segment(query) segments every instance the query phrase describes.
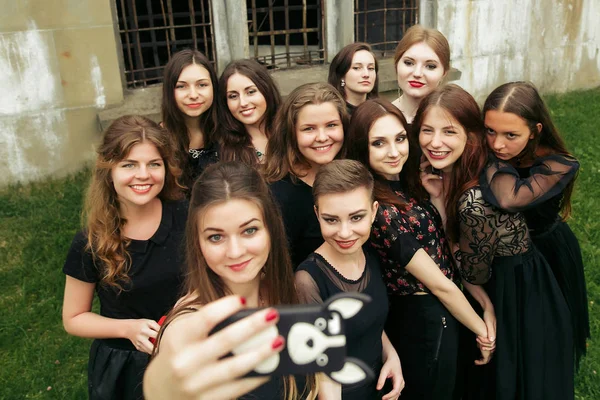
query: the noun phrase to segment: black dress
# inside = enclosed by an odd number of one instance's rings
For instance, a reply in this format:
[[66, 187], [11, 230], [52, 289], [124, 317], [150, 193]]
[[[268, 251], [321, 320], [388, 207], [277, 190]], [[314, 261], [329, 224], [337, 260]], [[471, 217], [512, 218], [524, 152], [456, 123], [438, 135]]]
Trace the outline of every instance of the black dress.
[[219, 161], [219, 156], [216, 143], [201, 149], [189, 149], [188, 154], [188, 161], [190, 166], [192, 177], [192, 184], [199, 177], [206, 167]]
[[312, 187], [301, 180], [288, 175], [282, 180], [275, 182], [270, 185], [271, 192], [281, 211], [288, 241], [292, 263], [294, 269], [323, 243], [320, 226], [314, 210], [314, 205], [312, 193]]
[[581, 357], [586, 351], [586, 339], [590, 337], [590, 332], [587, 295], [581, 250], [577, 239], [567, 223], [562, 220], [559, 214], [563, 198], [563, 190], [576, 176], [579, 169], [579, 162], [572, 157], [563, 155], [551, 155], [546, 157], [538, 158], [530, 168], [514, 168], [510, 164], [494, 158], [482, 176], [483, 197], [492, 204], [510, 211], [520, 211], [524, 214], [533, 242], [548, 262], [557, 280], [571, 312], [573, 330], [575, 359], [577, 366]]
[[[372, 300], [358, 315], [346, 322], [347, 350], [348, 356], [358, 358], [369, 365], [377, 377], [383, 364], [382, 359], [382, 335], [388, 312], [388, 302], [378, 260], [367, 252], [365, 268], [361, 277], [356, 280], [347, 279], [336, 270], [324, 257], [317, 253], [311, 253], [306, 260], [299, 265], [295, 275], [296, 286], [301, 302], [306, 303], [320, 303], [336, 294], [344, 292], [359, 292], [369, 295]], [[377, 380], [365, 385], [342, 385], [342, 399], [347, 400], [358, 400], [381, 399], [382, 395], [376, 388]]]
[[[149, 240], [132, 240], [126, 249], [131, 257], [132, 264], [128, 274], [132, 281], [123, 284], [125, 290], [121, 292], [117, 290], [100, 284], [101, 272], [94, 262], [91, 254], [85, 248], [87, 244], [87, 235], [83, 232], [76, 233], [63, 268], [65, 274], [81, 281], [97, 284], [95, 290], [100, 302], [100, 315], [108, 318], [121, 319], [151, 319], [157, 321], [171, 309], [178, 299], [183, 281], [182, 261], [183, 249], [181, 244], [187, 217], [187, 202], [163, 202], [162, 217], [158, 229]], [[149, 359], [149, 355], [136, 350], [134, 345], [127, 339], [95, 339], [91, 345], [88, 367], [88, 387], [90, 399], [142, 399], [142, 378]]]
[[[380, 203], [372, 229], [370, 243], [379, 255], [384, 281], [387, 287], [390, 308], [385, 328], [385, 332], [397, 351], [401, 360], [406, 387], [402, 392], [402, 400], [427, 399], [443, 400], [452, 398], [456, 379], [460, 323], [454, 317], [428, 288], [405, 269], [417, 251], [424, 250], [439, 267], [441, 272], [449, 279], [453, 281], [457, 280], [442, 225], [441, 218], [435, 207], [428, 201], [419, 201], [407, 195], [400, 181], [388, 183], [399, 198], [407, 202], [406, 208]], [[419, 296], [418, 292], [428, 294]]]
[[529, 400], [568, 400], [574, 398], [574, 375], [572, 335], [569, 310], [551, 269], [531, 241], [523, 214], [502, 211], [484, 200], [479, 186], [465, 191], [459, 202], [460, 236], [460, 250], [457, 254], [463, 278], [470, 283], [483, 285], [494, 305], [497, 320], [496, 349], [491, 363], [484, 366], [472, 366], [467, 373], [464, 399]]

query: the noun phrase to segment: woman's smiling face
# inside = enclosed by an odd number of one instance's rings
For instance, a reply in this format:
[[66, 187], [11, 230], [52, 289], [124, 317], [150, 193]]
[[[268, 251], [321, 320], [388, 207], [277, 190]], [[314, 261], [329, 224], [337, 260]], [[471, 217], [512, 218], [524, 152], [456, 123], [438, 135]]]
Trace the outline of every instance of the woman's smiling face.
[[460, 157], [463, 154], [467, 140], [467, 134], [461, 124], [451, 115], [445, 110], [438, 106], [433, 106], [426, 112], [419, 130], [419, 143], [423, 152], [433, 168], [447, 172], [451, 170], [454, 164]]
[[317, 166], [324, 165], [332, 161], [341, 150], [344, 138], [344, 134], [342, 121], [336, 105], [330, 102], [326, 102], [321, 104], [309, 104], [302, 107], [298, 114], [296, 124], [296, 135], [298, 150], [312, 166]]

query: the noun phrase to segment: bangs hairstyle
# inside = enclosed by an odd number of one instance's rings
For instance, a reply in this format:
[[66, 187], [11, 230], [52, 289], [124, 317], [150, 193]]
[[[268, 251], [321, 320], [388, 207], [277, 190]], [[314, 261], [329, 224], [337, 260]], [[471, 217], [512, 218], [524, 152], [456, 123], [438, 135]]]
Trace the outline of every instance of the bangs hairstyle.
[[[298, 177], [302, 176], [302, 171], [310, 169], [311, 165], [301, 153], [298, 147], [296, 125], [300, 110], [307, 105], [319, 105], [325, 103], [332, 103], [337, 109], [344, 131], [347, 131], [349, 119], [345, 101], [334, 87], [325, 83], [312, 83], [302, 85], [293, 90], [287, 97], [278, 111], [275, 120], [274, 134], [269, 140], [267, 147], [267, 159], [262, 170], [267, 181], [271, 183], [282, 179], [288, 174]], [[342, 148], [336, 157], [342, 157], [344, 153], [344, 145]]]
[[[252, 202], [261, 210], [265, 226], [270, 236], [270, 251], [263, 270], [265, 275], [261, 282], [261, 289], [266, 289], [267, 297], [263, 300], [270, 306], [299, 303], [294, 284], [293, 269], [289, 255], [286, 236], [279, 208], [271, 197], [267, 184], [255, 169], [241, 162], [221, 162], [208, 166], [193, 186], [185, 235], [186, 269], [184, 288], [189, 298], [177, 304], [169, 314], [161, 328], [157, 341], [159, 343], [165, 328], [174, 318], [189, 311], [190, 307], [197, 308], [228, 295], [232, 294], [223, 281], [207, 264], [199, 245], [200, 240], [199, 223], [204, 213], [211, 207], [225, 203], [231, 200], [244, 200]], [[285, 378], [286, 399], [291, 400], [298, 398], [298, 390], [293, 376]], [[306, 392], [316, 393], [316, 382], [313, 375], [307, 377], [307, 385]]]
[[[372, 169], [370, 164], [369, 153], [370, 144], [369, 139], [369, 133], [374, 123], [381, 118], [390, 115], [396, 117], [405, 130], [408, 125], [404, 116], [393, 104], [382, 98], [368, 100], [359, 106], [353, 113], [346, 141], [347, 145], [347, 158], [358, 161], [364, 165], [374, 177], [374, 196], [377, 201], [382, 204], [393, 205], [403, 209], [407, 204], [393, 192], [387, 183], [385, 178]], [[410, 139], [409, 141], [409, 158], [413, 151]], [[405, 164], [400, 175], [404, 175]]]
[[[535, 158], [538, 145], [548, 149], [553, 153], [572, 157], [557, 129], [553, 123], [548, 109], [535, 86], [531, 83], [520, 81], [503, 84], [494, 90], [485, 101], [483, 109], [483, 116], [488, 111], [493, 110], [515, 114], [525, 120], [530, 132], [534, 137], [527, 145], [521, 154]], [[565, 187], [561, 204], [561, 214], [564, 221], [571, 215], [571, 199], [576, 178]], [[542, 130], [538, 133], [537, 126], [539, 122], [542, 126]]]
[[[456, 244], [459, 239], [458, 206], [460, 198], [465, 191], [478, 185], [480, 175], [487, 161], [488, 152], [485, 140], [485, 132], [480, 110], [476, 101], [469, 93], [459, 86], [454, 84], [450, 84], [435, 90], [422, 100], [416, 114], [413, 124], [413, 138], [418, 144], [418, 136], [427, 113], [434, 107], [440, 107], [460, 124], [467, 136], [464, 151], [452, 168], [449, 179], [445, 179], [445, 184], [448, 184], [448, 193], [446, 197], [445, 204], [447, 219], [447, 227], [446, 231], [449, 241]], [[410, 178], [420, 179], [418, 172]]]
[[434, 51], [439, 58], [445, 73], [447, 73], [450, 69], [450, 46], [445, 36], [438, 30], [427, 28], [417, 24], [412, 26], [405, 32], [396, 48], [394, 58], [394, 64], [396, 69], [403, 54], [412, 46], [419, 43], [425, 43]]
[[323, 195], [345, 193], [350, 192], [359, 188], [365, 188], [369, 194], [371, 201], [375, 200], [373, 192], [374, 184], [374, 180], [372, 175], [363, 164], [355, 160], [343, 159], [345, 160], [335, 160], [321, 167], [316, 175], [312, 190], [313, 197], [315, 206], [318, 208], [318, 198]]
[[176, 144], [176, 155], [184, 170], [183, 180], [186, 185], [191, 186], [193, 173], [188, 161], [188, 155], [190, 140], [185, 120], [184, 115], [177, 105], [174, 92], [179, 78], [184, 68], [193, 64], [198, 65], [206, 69], [209, 74], [213, 91], [213, 103], [210, 108], [199, 116], [199, 124], [204, 136], [205, 149], [212, 145], [217, 118], [217, 108], [214, 103], [217, 96], [217, 76], [213, 66], [207, 57], [199, 51], [192, 49], [186, 49], [174, 54], [165, 67], [163, 75], [163, 83], [161, 107], [161, 116], [163, 125], [171, 135]]
[[266, 105], [266, 110], [260, 122], [260, 127], [268, 138], [272, 136], [275, 117], [281, 103], [281, 97], [277, 86], [266, 68], [254, 60], [238, 60], [227, 65], [219, 80], [218, 89], [217, 107], [219, 118], [219, 125], [217, 134], [220, 147], [220, 153], [222, 161], [241, 161], [249, 165], [257, 165], [259, 161], [252, 143], [252, 138], [248, 133], [243, 123], [238, 120], [233, 116], [228, 107], [228, 99], [227, 86], [229, 78], [237, 73], [250, 79], [265, 99]]
[[373, 55], [376, 75], [376, 79], [374, 85], [373, 90], [367, 94], [367, 99], [375, 98], [378, 97], [378, 87], [379, 77], [378, 70], [379, 70], [377, 58], [373, 52], [371, 46], [366, 43], [358, 42], [347, 45], [339, 51], [333, 59], [329, 67], [328, 82], [340, 92], [345, 100], [346, 96], [345, 87], [341, 87], [341, 81], [350, 69], [352, 65], [352, 61], [355, 53], [362, 50], [366, 50]]
[[122, 229], [127, 221], [120, 213], [120, 202], [112, 180], [112, 168], [127, 157], [133, 147], [138, 144], [149, 143], [155, 146], [164, 162], [165, 174], [164, 186], [158, 196], [163, 201], [180, 199], [183, 195], [182, 188], [178, 181], [181, 175], [181, 170], [176, 162], [170, 138], [166, 131], [150, 119], [140, 116], [123, 116], [114, 121], [105, 132], [101, 143], [97, 150], [97, 159], [86, 198], [83, 216], [87, 227], [87, 249], [92, 255], [95, 263], [101, 272], [101, 284], [123, 290], [123, 284], [130, 281], [128, 274], [131, 262], [127, 249], [130, 239], [122, 235]]

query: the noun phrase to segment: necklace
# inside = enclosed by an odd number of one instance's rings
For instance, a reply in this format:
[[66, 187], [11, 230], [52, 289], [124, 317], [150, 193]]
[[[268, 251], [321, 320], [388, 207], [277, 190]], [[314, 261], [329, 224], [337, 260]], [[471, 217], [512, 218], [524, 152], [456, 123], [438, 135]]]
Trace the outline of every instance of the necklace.
[[262, 160], [262, 158], [264, 155], [265, 154], [256, 148], [254, 148], [257, 156], [259, 160]]

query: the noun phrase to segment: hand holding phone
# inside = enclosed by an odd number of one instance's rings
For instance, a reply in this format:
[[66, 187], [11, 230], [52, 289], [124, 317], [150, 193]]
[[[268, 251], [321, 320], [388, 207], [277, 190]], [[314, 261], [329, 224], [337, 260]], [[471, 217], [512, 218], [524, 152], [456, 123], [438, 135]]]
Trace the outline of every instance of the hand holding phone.
[[[261, 343], [268, 342], [279, 336], [285, 337], [285, 347], [279, 354], [274, 354], [251, 371], [247, 376], [275, 376], [301, 374], [325, 373], [333, 380], [342, 384], [351, 384], [370, 381], [374, 378], [373, 372], [362, 360], [346, 357], [346, 341], [344, 321], [356, 315], [371, 298], [367, 295], [356, 293], [341, 293], [328, 299], [323, 304], [284, 306], [276, 307], [280, 317], [277, 324], [255, 336], [241, 345], [233, 349], [232, 354], [239, 355], [251, 350]], [[259, 311], [259, 309], [248, 309], [241, 311], [217, 325], [211, 333], [215, 333], [239, 320]]]
[[147, 400], [171, 399], [203, 399], [236, 398], [253, 390], [268, 381], [268, 377], [243, 378], [259, 364], [283, 349], [281, 338], [277, 336], [273, 342], [263, 343], [242, 355], [223, 359], [224, 356], [249, 339], [274, 325], [277, 321], [278, 316], [275, 310], [271, 308], [262, 310], [229, 326], [218, 333], [209, 336], [209, 332], [220, 322], [245, 307], [239, 296], [228, 296], [201, 307], [196, 311], [181, 315], [172, 321], [164, 331], [158, 347], [158, 353], [150, 362], [144, 376], [144, 395]]

